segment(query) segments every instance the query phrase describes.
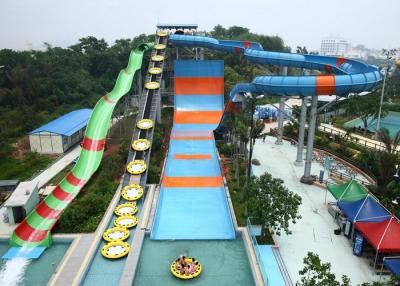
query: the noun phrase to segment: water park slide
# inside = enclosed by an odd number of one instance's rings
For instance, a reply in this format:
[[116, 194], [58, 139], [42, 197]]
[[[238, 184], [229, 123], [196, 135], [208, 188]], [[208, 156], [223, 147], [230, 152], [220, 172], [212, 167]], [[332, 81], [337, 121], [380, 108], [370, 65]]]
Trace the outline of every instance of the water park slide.
[[[243, 92], [248, 92], [265, 93], [269, 95], [286, 96], [304, 96], [332, 95], [345, 96], [349, 93], [357, 93], [373, 89], [381, 80], [381, 75], [377, 67], [373, 66], [354, 60], [338, 57], [274, 52], [264, 51], [259, 43], [243, 41], [218, 40], [210, 37], [172, 34], [168, 37], [170, 42], [177, 46], [203, 47], [225, 52], [243, 54], [249, 61], [260, 64], [267, 64], [316, 70], [326, 73], [321, 75], [301, 76], [258, 76], [250, 83], [242, 83], [235, 86], [230, 93], [230, 101], [237, 94]], [[228, 103], [224, 109], [228, 112], [232, 105]]]
[[[99, 167], [104, 150], [105, 141], [113, 111], [119, 99], [129, 92], [135, 73], [141, 68], [144, 51], [153, 48], [153, 43], [143, 44], [131, 51], [128, 64], [126, 68], [120, 71], [115, 85], [112, 91], [103, 96], [97, 103], [90, 118], [87, 126], [82, 144], [82, 148], [79, 159], [74, 167], [59, 184], [50, 195], [37, 206], [15, 230], [10, 239], [11, 248], [2, 258], [11, 258], [17, 256], [23, 256], [27, 258], [37, 258], [52, 242], [50, 231], [60, 216], [62, 211], [66, 208]], [[19, 251], [21, 247], [25, 247], [23, 251]]]
[[168, 152], [154, 221], [151, 232], [151, 239], [161, 240], [176, 239], [235, 239], [235, 234], [232, 218], [229, 208], [219, 164], [213, 132], [220, 122], [224, 106], [224, 68], [223, 61], [191, 61], [183, 60], [174, 62], [174, 93], [175, 104], [173, 124]]

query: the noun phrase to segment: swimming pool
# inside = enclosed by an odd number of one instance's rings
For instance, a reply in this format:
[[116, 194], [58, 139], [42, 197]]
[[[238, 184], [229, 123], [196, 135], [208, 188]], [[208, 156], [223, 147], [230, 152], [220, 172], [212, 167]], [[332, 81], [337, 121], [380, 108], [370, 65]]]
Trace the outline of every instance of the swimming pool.
[[[71, 244], [72, 241], [58, 241], [56, 240], [52, 246], [46, 249], [40, 257], [40, 259], [30, 260], [27, 264], [25, 271], [21, 279], [16, 281], [14, 279], [15, 284], [11, 283], [11, 278], [4, 278], [8, 282], [2, 281], [1, 274], [4, 267], [7, 267], [7, 273], [12, 274], [11, 272], [19, 270], [12, 268], [21, 266], [21, 264], [17, 265], [5, 265], [13, 260], [0, 259], [0, 285], [14, 285], [39, 286], [46, 285], [57, 268]], [[0, 243], [0, 257], [9, 249], [9, 242], [3, 239]]]
[[[400, 112], [397, 112], [389, 111], [386, 116], [382, 117], [381, 120], [381, 128], [385, 128], [389, 130], [389, 133], [392, 139], [393, 139], [397, 132], [400, 131]], [[357, 118], [352, 120], [345, 123], [345, 127], [350, 127], [348, 128], [357, 127], [364, 128], [364, 124], [360, 118]], [[368, 128], [367, 128], [370, 132], [374, 132], [376, 131], [377, 123], [377, 119], [371, 116], [367, 119], [368, 124]]]
[[[250, 286], [255, 285], [249, 263], [243, 240], [240, 236], [234, 240], [184, 240], [168, 241], [152, 240], [148, 237], [145, 238], [136, 272], [135, 279], [133, 285], [137, 286], [160, 285], [168, 286], [179, 285], [208, 285], [219, 286], [242, 285]], [[194, 280], [186, 281], [179, 280], [171, 275], [169, 268], [172, 261], [177, 258], [181, 253], [189, 257], [194, 257], [201, 262], [203, 270], [200, 276]]]

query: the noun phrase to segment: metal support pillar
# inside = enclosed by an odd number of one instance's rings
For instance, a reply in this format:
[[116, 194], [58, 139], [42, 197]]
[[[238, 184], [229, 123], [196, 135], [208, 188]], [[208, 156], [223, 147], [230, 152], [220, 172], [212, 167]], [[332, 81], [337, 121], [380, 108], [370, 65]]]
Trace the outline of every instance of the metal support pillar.
[[[280, 145], [284, 144], [283, 143], [282, 139], [283, 135], [283, 123], [285, 115], [284, 111], [285, 109], [285, 97], [283, 96], [281, 97], [280, 98], [279, 104], [278, 123], [278, 132], [277, 139], [275, 143], [275, 144]], [[288, 75], [287, 74], [287, 67], [282, 67], [281, 70], [281, 74], [284, 76]]]
[[280, 96], [278, 115], [278, 132], [277, 139], [275, 143], [275, 144], [280, 145], [284, 144], [283, 143], [282, 139], [283, 135], [283, 125], [285, 114], [284, 112], [285, 108], [285, 98], [283, 95], [281, 98]]
[[312, 158], [313, 146], [315, 131], [317, 116], [317, 112], [318, 98], [315, 94], [312, 98], [310, 117], [310, 122], [308, 130], [307, 146], [306, 157], [304, 172], [304, 175], [301, 177], [300, 182], [307, 184], [313, 184], [313, 179], [311, 176], [311, 168]]
[[295, 162], [293, 163], [297, 166], [302, 166], [303, 164], [303, 157], [304, 139], [305, 129], [307, 110], [307, 104], [305, 96], [304, 98], [303, 96], [302, 101], [301, 110], [299, 126], [298, 144], [297, 147], [297, 157]]

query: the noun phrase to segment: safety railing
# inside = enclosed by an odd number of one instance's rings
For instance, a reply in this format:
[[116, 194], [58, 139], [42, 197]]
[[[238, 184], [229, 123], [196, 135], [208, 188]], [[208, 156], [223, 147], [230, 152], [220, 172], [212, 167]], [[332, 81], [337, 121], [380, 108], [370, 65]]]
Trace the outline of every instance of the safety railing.
[[250, 236], [253, 248], [256, 255], [257, 261], [258, 264], [263, 277], [264, 283], [264, 285], [269, 286], [273, 286], [271, 285], [270, 284], [267, 275], [265, 271], [265, 268], [261, 258], [261, 255], [258, 247], [258, 243], [256, 237], [254, 233], [254, 229], [252, 223], [251, 224], [251, 219], [255, 219], [253, 218], [248, 217], [247, 220], [247, 229]]

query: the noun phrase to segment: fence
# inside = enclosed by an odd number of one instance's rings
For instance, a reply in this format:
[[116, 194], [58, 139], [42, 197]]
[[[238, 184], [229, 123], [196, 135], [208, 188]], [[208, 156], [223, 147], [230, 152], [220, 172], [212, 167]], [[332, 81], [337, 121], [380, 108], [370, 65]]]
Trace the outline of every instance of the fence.
[[257, 261], [259, 265], [259, 267], [263, 277], [264, 283], [267, 286], [271, 286], [268, 280], [267, 274], [266, 274], [264, 265], [262, 261], [260, 252], [258, 248], [258, 243], [255, 236], [253, 229], [253, 226], [251, 222], [251, 218], [249, 216], [247, 219], [247, 229], [251, 239], [253, 248], [255, 253], [256, 253]]

